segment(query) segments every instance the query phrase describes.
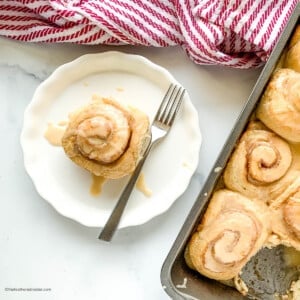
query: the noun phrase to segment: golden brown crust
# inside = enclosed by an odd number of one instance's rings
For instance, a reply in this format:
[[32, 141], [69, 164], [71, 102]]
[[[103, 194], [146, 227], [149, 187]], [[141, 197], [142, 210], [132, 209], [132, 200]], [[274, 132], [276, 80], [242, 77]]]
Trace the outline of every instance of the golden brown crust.
[[[141, 157], [149, 141], [149, 120], [146, 114], [136, 109], [124, 107], [114, 100], [105, 98], [98, 98], [97, 100], [71, 114], [69, 124], [62, 140], [62, 145], [68, 157], [77, 164], [94, 174], [105, 178], [112, 179], [120, 178], [129, 174], [133, 171]], [[117, 121], [114, 117], [121, 119]]]
[[207, 277], [218, 280], [228, 280], [237, 276], [243, 267], [252, 256], [262, 247], [270, 232], [269, 216], [266, 205], [260, 201], [252, 200], [241, 195], [241, 194], [224, 189], [214, 193], [204, 217], [198, 229], [192, 236], [188, 244], [185, 255], [186, 260], [188, 265]]
[[297, 26], [290, 42], [287, 49], [287, 54], [286, 52], [284, 67], [292, 69], [298, 72], [300, 72], [300, 42], [299, 44], [300, 38], [300, 26]]
[[248, 128], [241, 138], [225, 169], [223, 178], [226, 186], [231, 189], [239, 192], [248, 197], [253, 197], [269, 203], [281, 193], [290, 183], [296, 175], [291, 168], [292, 164], [292, 153], [289, 144], [281, 138], [258, 123], [250, 123]]
[[256, 112], [257, 118], [263, 122], [268, 127], [282, 137], [289, 141], [297, 143], [300, 142], [300, 73], [294, 71], [289, 69], [280, 69], [273, 74], [260, 102]]

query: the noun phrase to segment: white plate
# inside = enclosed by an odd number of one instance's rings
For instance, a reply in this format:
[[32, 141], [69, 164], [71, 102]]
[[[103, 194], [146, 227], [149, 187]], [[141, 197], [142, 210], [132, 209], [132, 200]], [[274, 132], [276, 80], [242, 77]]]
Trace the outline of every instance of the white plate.
[[[128, 178], [108, 181], [104, 184], [100, 195], [96, 197], [89, 192], [92, 180], [89, 173], [76, 165], [65, 155], [62, 148], [51, 146], [43, 136], [49, 122], [57, 123], [67, 119], [68, 114], [76, 108], [81, 106], [90, 101], [92, 95], [111, 96], [117, 100], [134, 106], [147, 113], [151, 121], [170, 83], [176, 81], [168, 71], [145, 58], [140, 56], [111, 51], [103, 53], [85, 55], [56, 69], [51, 76], [38, 87], [31, 102], [25, 112], [21, 138], [25, 167], [39, 194], [46, 200], [61, 214], [77, 221], [86, 226], [102, 227], [109, 216], [125, 183]], [[183, 106], [173, 127], [166, 138], [152, 150], [143, 168], [146, 184], [152, 191], [152, 197], [147, 197], [138, 190], [134, 189], [121, 222], [119, 228], [141, 224], [166, 211], [171, 205], [185, 190], [198, 164], [198, 159], [201, 142], [201, 135], [198, 122], [198, 114], [186, 92]]]

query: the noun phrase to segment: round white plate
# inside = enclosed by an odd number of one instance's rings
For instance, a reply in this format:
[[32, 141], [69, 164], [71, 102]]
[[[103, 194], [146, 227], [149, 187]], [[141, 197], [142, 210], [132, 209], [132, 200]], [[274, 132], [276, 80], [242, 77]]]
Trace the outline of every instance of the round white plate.
[[[102, 227], [108, 218], [128, 178], [106, 181], [99, 196], [94, 196], [89, 193], [92, 180], [90, 173], [74, 164], [64, 153], [62, 147], [54, 147], [43, 137], [49, 122], [56, 123], [67, 119], [70, 112], [90, 101], [93, 94], [110, 97], [138, 108], [147, 113], [151, 121], [170, 83], [176, 81], [168, 71], [141, 56], [112, 51], [104, 53], [85, 55], [56, 69], [50, 77], [37, 88], [32, 100], [25, 111], [23, 128], [21, 135], [21, 145], [23, 150], [25, 167], [39, 194], [61, 214], [77, 221], [86, 226]], [[166, 138], [151, 151], [142, 171], [147, 187], [152, 190], [152, 197], [147, 197], [135, 187], [133, 191], [120, 224], [119, 228], [141, 224], [166, 211], [171, 205], [185, 190], [198, 164], [199, 151], [201, 143], [201, 135], [198, 122], [198, 114], [186, 92], [183, 106], [174, 124]]]

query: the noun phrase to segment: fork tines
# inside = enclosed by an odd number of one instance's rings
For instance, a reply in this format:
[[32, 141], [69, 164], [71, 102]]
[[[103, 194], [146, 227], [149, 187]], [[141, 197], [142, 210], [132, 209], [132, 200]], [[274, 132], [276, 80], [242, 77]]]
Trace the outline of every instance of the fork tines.
[[[165, 124], [169, 126], [171, 126], [174, 120], [183, 98], [184, 92], [185, 94], [185, 89], [181, 86], [172, 83], [169, 87], [163, 99], [159, 109], [158, 112], [158, 116], [157, 114], [156, 119]], [[164, 115], [163, 113], [166, 109], [168, 110], [168, 114]]]

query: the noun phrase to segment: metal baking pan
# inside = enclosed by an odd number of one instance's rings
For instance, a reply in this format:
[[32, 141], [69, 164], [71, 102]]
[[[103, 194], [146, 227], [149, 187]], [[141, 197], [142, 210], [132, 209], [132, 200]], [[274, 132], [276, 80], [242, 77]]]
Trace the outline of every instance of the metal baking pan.
[[[179, 233], [163, 264], [161, 272], [161, 283], [166, 292], [172, 299], [179, 300], [189, 299], [212, 300], [233, 300], [248, 299], [240, 294], [238, 291], [230, 287], [209, 279], [190, 269], [186, 264], [184, 258], [184, 253], [186, 245], [188, 241], [201, 219], [205, 211], [211, 196], [220, 181], [222, 172], [216, 172], [216, 170], [224, 169], [231, 154], [238, 140], [244, 131], [247, 124], [257, 105], [270, 77], [275, 69], [298, 23], [300, 24], [300, 4], [298, 4], [274, 49], [263, 69], [251, 93], [226, 142], [209, 175]], [[267, 297], [263, 297], [260, 299], [272, 299]], [[273, 272], [279, 272], [282, 270], [273, 270]], [[275, 250], [280, 252], [280, 249]]]

